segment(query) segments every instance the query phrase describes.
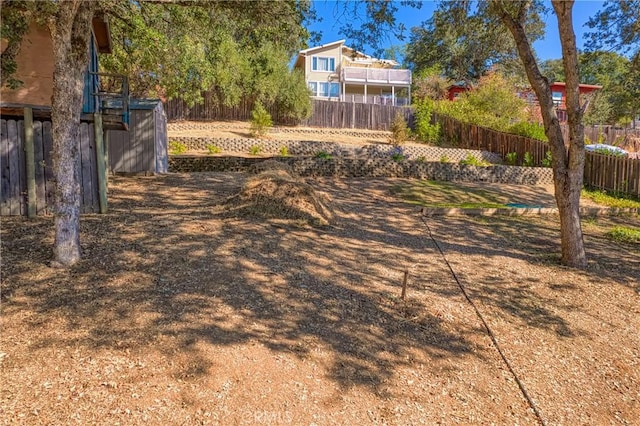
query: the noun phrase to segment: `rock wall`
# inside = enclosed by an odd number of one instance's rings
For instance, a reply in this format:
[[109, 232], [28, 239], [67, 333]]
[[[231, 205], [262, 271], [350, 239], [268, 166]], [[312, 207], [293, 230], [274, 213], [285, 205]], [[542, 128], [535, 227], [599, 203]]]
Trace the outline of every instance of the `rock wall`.
[[[487, 167], [479, 167], [452, 163], [428, 162], [405, 160], [397, 162], [388, 156], [383, 157], [356, 158], [338, 157], [327, 159], [311, 157], [272, 157], [272, 159], [285, 163], [292, 167], [293, 171], [301, 176], [308, 177], [380, 177], [414, 178], [445, 181], [467, 181], [512, 184], [553, 184], [552, 168], [515, 167], [499, 165]], [[247, 172], [251, 165], [269, 159], [264, 157], [202, 156], [181, 155], [169, 157], [169, 172]]]

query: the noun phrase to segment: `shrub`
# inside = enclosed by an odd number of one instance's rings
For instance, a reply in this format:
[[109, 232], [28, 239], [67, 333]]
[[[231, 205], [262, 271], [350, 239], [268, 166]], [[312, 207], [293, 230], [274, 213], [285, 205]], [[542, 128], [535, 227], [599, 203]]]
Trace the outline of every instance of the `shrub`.
[[406, 122], [403, 115], [399, 111], [395, 116], [391, 126], [391, 130], [392, 134], [390, 139], [392, 144], [396, 145], [400, 145], [404, 143], [408, 138], [408, 130]]
[[276, 97], [275, 103], [279, 112], [287, 121], [297, 123], [311, 116], [312, 110], [310, 92], [306, 83], [304, 73], [297, 69], [295, 69], [287, 76], [281, 80], [281, 84]]
[[406, 156], [402, 148], [398, 146], [391, 151], [390, 155], [393, 161], [398, 162], [403, 161], [406, 157]]
[[517, 135], [543, 141], [547, 141], [548, 140], [544, 131], [544, 127], [539, 124], [525, 121], [521, 121], [513, 125], [508, 129], [508, 133], [516, 134]]
[[259, 138], [265, 136], [269, 128], [272, 127], [272, 120], [270, 115], [261, 103], [257, 102], [254, 108], [251, 113], [251, 121], [250, 132], [253, 137]]
[[434, 108], [434, 102], [429, 99], [423, 99], [423, 100], [416, 102], [414, 106], [415, 128], [415, 133], [418, 140], [428, 143], [437, 143], [440, 136], [440, 128], [439, 124], [431, 124], [431, 118]]
[[534, 165], [534, 159], [531, 153], [529, 152], [525, 152], [523, 162], [523, 166], [526, 167], [533, 167]]
[[545, 156], [545, 157], [541, 162], [544, 167], [552, 167], [552, 155], [551, 151], [546, 151]]
[[280, 156], [284, 157], [288, 157], [289, 155], [288, 149], [287, 146], [282, 146], [279, 151]]
[[212, 144], [208, 144], [206, 147], [208, 151], [209, 154], [217, 154], [222, 152], [222, 150], [221, 148], [217, 146]]
[[259, 145], [254, 145], [250, 147], [249, 152], [250, 155], [259, 155], [262, 151], [262, 147]]
[[332, 157], [332, 155], [331, 154], [326, 152], [327, 151], [319, 151], [313, 156], [316, 158], [327, 159], [331, 159]]
[[425, 156], [419, 156], [415, 161], [419, 163], [426, 163], [427, 161]]
[[505, 155], [505, 160], [508, 165], [513, 166], [517, 165], [517, 153], [515, 152], [510, 152]]
[[447, 155], [442, 155], [440, 159], [440, 163], [450, 163], [451, 161]]
[[450, 116], [464, 122], [494, 129], [500, 131], [506, 131], [512, 123], [524, 120], [526, 116], [526, 103], [517, 97], [510, 81], [503, 77], [498, 73], [490, 73], [480, 79], [477, 87], [459, 97], [455, 102], [447, 101], [437, 101], [436, 106], [436, 112]]
[[468, 165], [480, 167], [484, 167], [489, 165], [490, 164], [485, 161], [477, 159], [474, 155], [470, 154], [468, 154], [466, 158], [462, 160], [459, 161], [459, 164], [464, 165]]
[[169, 152], [173, 155], [179, 155], [183, 154], [187, 151], [187, 147], [185, 143], [178, 141], [170, 141], [169, 144]]

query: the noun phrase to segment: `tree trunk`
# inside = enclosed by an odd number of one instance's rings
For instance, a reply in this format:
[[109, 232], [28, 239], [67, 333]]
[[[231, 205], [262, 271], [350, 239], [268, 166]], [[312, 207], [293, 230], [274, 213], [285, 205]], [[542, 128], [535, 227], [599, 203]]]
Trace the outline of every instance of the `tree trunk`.
[[[563, 55], [563, 63], [565, 74], [566, 104], [568, 120], [569, 138], [568, 158], [564, 165], [566, 178], [561, 187], [556, 183], [556, 197], [560, 212], [562, 251], [562, 263], [571, 266], [583, 268], [587, 266], [586, 255], [584, 249], [579, 210], [580, 195], [583, 186], [585, 154], [584, 147], [584, 127], [582, 123], [583, 112], [580, 105], [578, 59], [575, 36], [573, 28], [572, 13], [574, 1], [560, 0], [553, 0], [552, 4], [558, 19], [558, 26]], [[557, 194], [561, 191], [560, 198]]]
[[[577, 52], [571, 17], [573, 1], [552, 1], [557, 14], [563, 53], [563, 62], [567, 79], [566, 83], [569, 132], [569, 151], [565, 146], [561, 128], [556, 112], [548, 79], [541, 74], [531, 45], [524, 30], [524, 22], [529, 2], [512, 2], [504, 0], [493, 0], [492, 5], [513, 36], [530, 83], [538, 99], [546, 135], [551, 149], [556, 203], [559, 208], [561, 241], [561, 262], [565, 265], [584, 269], [587, 265], [579, 212], [579, 204], [584, 172], [584, 130], [581, 122], [582, 114], [579, 103]], [[511, 13], [514, 7], [518, 8], [516, 16]]]
[[54, 266], [68, 267], [78, 262], [81, 256], [80, 243], [80, 194], [79, 171], [79, 129], [83, 100], [84, 75], [89, 62], [89, 43], [91, 35], [91, 21], [93, 16], [94, 2], [75, 0], [59, 1], [57, 12], [49, 22], [49, 28], [52, 36], [54, 59], [53, 88], [52, 102], [53, 172], [55, 183], [55, 211]]

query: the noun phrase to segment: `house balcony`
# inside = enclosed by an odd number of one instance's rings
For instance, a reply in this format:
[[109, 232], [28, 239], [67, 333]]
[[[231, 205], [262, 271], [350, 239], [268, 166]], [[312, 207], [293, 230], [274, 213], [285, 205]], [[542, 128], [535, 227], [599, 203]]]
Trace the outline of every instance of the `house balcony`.
[[411, 85], [411, 71], [406, 69], [392, 69], [372, 68], [350, 67], [343, 67], [341, 74], [341, 81], [347, 83], [355, 83], [381, 85], [398, 86], [402, 86], [407, 87]]
[[406, 97], [393, 96], [389, 95], [374, 95], [352, 94], [341, 94], [340, 100], [344, 102], [355, 103], [359, 103], [379, 105], [400, 106], [410, 106], [410, 99]]

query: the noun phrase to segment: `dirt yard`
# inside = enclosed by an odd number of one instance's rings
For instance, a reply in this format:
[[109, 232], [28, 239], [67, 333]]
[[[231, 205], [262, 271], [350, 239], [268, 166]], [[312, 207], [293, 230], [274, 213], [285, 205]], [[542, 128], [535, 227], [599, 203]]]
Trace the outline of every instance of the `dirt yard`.
[[[639, 424], [640, 403], [640, 252], [638, 246], [613, 244], [603, 234], [619, 221], [640, 228], [638, 218], [603, 218], [585, 221], [586, 242], [590, 260], [588, 271], [575, 271], [558, 266], [558, 218], [420, 218], [419, 209], [392, 197], [390, 189], [401, 181], [390, 179], [313, 180], [311, 184], [331, 197], [336, 218], [329, 227], [311, 228], [281, 221], [227, 217], [218, 206], [238, 190], [246, 175], [216, 173], [115, 178], [110, 182], [110, 213], [82, 217], [83, 261], [69, 272], [48, 268], [53, 237], [51, 219], [2, 218], [2, 327], [0, 353], [2, 375], [0, 418], [3, 424], [131, 424], [308, 425], [540, 424], [539, 419], [518, 384], [518, 380], [546, 424]], [[494, 335], [510, 369], [472, 306], [465, 298], [455, 278], [459, 280]], [[407, 299], [399, 299], [405, 268], [409, 269]]]

